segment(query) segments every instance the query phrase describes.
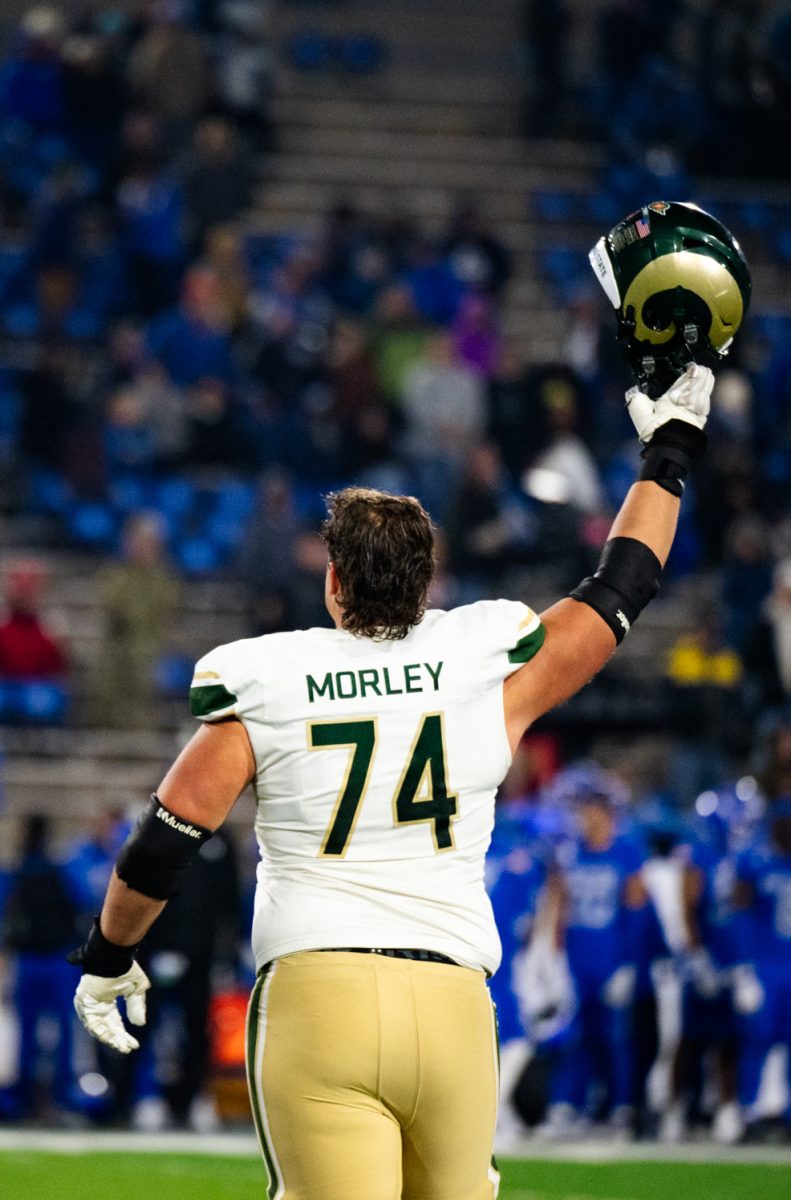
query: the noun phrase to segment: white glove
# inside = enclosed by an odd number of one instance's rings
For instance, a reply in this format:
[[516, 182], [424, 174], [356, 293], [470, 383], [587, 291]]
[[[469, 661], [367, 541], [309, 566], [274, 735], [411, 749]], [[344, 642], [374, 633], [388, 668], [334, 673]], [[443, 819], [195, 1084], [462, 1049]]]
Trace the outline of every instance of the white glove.
[[150, 986], [149, 978], [135, 961], [126, 973], [117, 977], [106, 977], [89, 974], [83, 974], [74, 997], [74, 1006], [80, 1020], [90, 1034], [103, 1043], [125, 1054], [140, 1047], [139, 1043], [125, 1028], [116, 1002], [118, 997], [125, 997], [126, 1015], [130, 1023], [137, 1026], [144, 1026], [146, 1019], [146, 1004], [145, 993]]
[[646, 444], [660, 427], [674, 419], [682, 420], [703, 431], [710, 409], [710, 400], [714, 382], [714, 375], [710, 369], [700, 364], [690, 363], [684, 372], [662, 396], [654, 401], [634, 386], [627, 392], [625, 398], [628, 411], [637, 431], [640, 442]]
[[742, 964], [733, 968], [731, 975], [733, 987], [733, 1004], [737, 1012], [743, 1015], [752, 1015], [759, 1011], [764, 1004], [765, 994], [763, 987], [752, 964]]
[[623, 1009], [628, 1007], [633, 1001], [636, 983], [636, 967], [632, 964], [624, 964], [617, 968], [605, 983], [601, 992], [601, 998], [608, 1007], [615, 1009]]
[[720, 973], [714, 963], [708, 951], [702, 947], [689, 952], [685, 959], [683, 966], [683, 974], [692, 984], [699, 996], [705, 999], [711, 999], [720, 991], [721, 983]]
[[548, 938], [539, 936], [532, 939], [527, 949], [515, 957], [512, 970], [512, 988], [519, 1002], [520, 1014], [530, 1036], [540, 1042], [551, 1036], [556, 1026], [570, 1019], [576, 1007], [576, 995], [565, 952], [556, 948]]

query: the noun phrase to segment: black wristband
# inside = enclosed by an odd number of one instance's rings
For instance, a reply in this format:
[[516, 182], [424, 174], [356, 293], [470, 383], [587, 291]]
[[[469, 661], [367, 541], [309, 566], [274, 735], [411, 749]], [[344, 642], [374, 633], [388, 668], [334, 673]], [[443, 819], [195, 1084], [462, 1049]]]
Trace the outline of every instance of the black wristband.
[[84, 944], [69, 954], [66, 958], [70, 963], [81, 966], [84, 973], [110, 978], [114, 978], [124, 974], [130, 969], [140, 945], [120, 946], [111, 942], [102, 934], [97, 916]]
[[639, 477], [639, 481], [652, 481], [679, 498], [683, 494], [686, 478], [694, 460], [702, 455], [707, 445], [707, 437], [704, 432], [688, 422], [674, 418], [658, 429], [642, 452], [643, 464]]

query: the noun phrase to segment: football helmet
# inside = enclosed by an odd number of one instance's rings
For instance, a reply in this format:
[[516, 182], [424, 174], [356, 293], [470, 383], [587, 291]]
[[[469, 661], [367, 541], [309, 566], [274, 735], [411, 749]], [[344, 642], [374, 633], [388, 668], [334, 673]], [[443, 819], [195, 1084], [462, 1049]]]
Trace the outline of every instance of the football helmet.
[[751, 294], [750, 272], [744, 255], [736, 239], [718, 220], [693, 203], [653, 201], [617, 224], [591, 251], [588, 259], [601, 285], [616, 311], [619, 338], [639, 389], [655, 399], [668, 389], [691, 360], [713, 368], [723, 359], [746, 314]]

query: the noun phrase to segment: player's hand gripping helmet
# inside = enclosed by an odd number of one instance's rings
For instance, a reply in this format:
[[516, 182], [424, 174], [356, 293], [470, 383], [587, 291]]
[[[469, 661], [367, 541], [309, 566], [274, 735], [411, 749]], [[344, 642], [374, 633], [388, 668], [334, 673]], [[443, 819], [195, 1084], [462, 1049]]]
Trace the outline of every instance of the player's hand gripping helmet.
[[747, 312], [751, 291], [750, 271], [740, 245], [723, 224], [693, 203], [654, 201], [621, 221], [594, 247], [589, 256], [593, 270], [616, 311], [619, 337], [637, 385], [655, 400], [681, 375], [691, 360], [714, 368], [724, 357]]

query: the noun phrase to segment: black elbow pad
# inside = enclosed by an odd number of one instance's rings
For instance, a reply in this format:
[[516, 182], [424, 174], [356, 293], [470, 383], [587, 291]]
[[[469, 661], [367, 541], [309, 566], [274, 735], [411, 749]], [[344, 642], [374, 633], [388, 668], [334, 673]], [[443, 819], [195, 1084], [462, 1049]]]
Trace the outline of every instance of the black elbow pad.
[[155, 793], [122, 848], [115, 867], [118, 877], [131, 888], [153, 899], [168, 900], [175, 892], [180, 878], [204, 842], [212, 836], [212, 831], [184, 820], [164, 808]]
[[607, 624], [620, 644], [643, 609], [657, 593], [661, 584], [662, 566], [657, 557], [646, 544], [636, 539], [616, 536], [605, 544], [596, 573], [586, 578], [570, 593], [570, 597], [591, 607]]

